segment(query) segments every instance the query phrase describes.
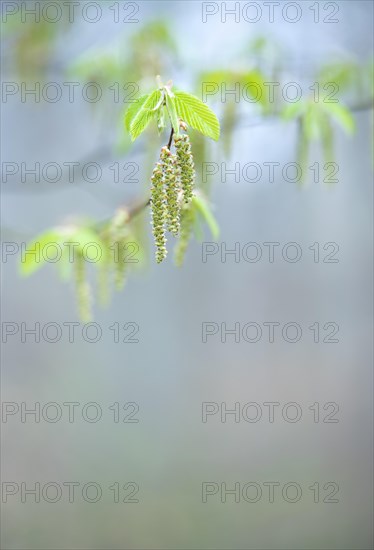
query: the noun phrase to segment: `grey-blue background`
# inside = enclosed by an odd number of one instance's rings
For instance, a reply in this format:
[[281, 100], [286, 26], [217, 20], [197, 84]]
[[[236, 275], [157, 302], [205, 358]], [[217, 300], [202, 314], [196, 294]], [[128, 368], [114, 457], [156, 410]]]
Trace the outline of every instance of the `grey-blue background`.
[[[298, 242], [304, 254], [299, 263], [287, 263], [277, 254], [275, 262], [220, 262], [218, 254], [203, 264], [199, 242], [190, 246], [184, 268], [178, 271], [170, 261], [158, 267], [152, 262], [146, 270], [130, 278], [123, 293], [116, 296], [107, 310], [95, 308], [95, 320], [103, 329], [103, 338], [94, 345], [83, 341], [50, 343], [21, 343], [19, 335], [9, 339], [2, 352], [2, 400], [10, 403], [97, 402], [103, 408], [103, 419], [95, 424], [84, 421], [79, 411], [75, 423], [21, 422], [18, 414], [3, 424], [2, 480], [17, 482], [98, 482], [104, 490], [101, 501], [91, 505], [80, 498], [69, 504], [65, 494], [59, 503], [22, 503], [19, 493], [2, 506], [3, 548], [113, 548], [372, 549], [372, 283], [372, 200], [371, 111], [355, 113], [357, 129], [353, 139], [336, 130], [336, 151], [340, 181], [332, 187], [310, 183], [301, 189], [278, 176], [273, 184], [264, 177], [256, 183], [215, 180], [213, 187], [214, 209], [221, 228], [220, 240], [232, 248], [235, 243]], [[260, 34], [270, 35], [292, 53], [287, 59], [293, 79], [305, 80], [324, 59], [339, 54], [364, 58], [372, 52], [372, 2], [339, 2], [339, 24], [312, 23], [308, 2], [302, 2], [304, 16], [292, 25], [277, 17], [273, 25], [264, 19], [252, 25], [244, 21], [221, 23], [216, 16], [203, 25], [200, 2], [138, 2], [140, 24], [153, 17], [170, 20], [185, 62], [171, 76], [187, 90], [192, 86], [191, 71], [216, 67], [229, 61], [245, 40]], [[47, 104], [20, 103], [19, 98], [2, 105], [2, 162], [63, 162], [87, 158], [103, 143], [101, 125], [86, 102]], [[2, 184], [3, 241], [26, 240], [75, 214], [104, 220], [124, 197], [142, 194], [142, 185], [123, 190], [118, 184]], [[19, 277], [17, 256], [3, 265], [2, 320], [21, 323], [78, 321], [72, 289], [58, 280], [51, 265], [26, 280]], [[251, 126], [243, 125], [234, 132], [235, 147], [229, 162], [294, 162], [297, 129], [277, 121]], [[303, 327], [303, 338], [293, 345], [278, 338], [270, 345], [264, 338], [255, 345], [229, 337], [224, 345], [218, 335], [201, 343], [201, 326], [203, 322], [297, 322]], [[228, 403], [298, 402], [304, 414], [298, 423], [288, 423], [278, 415], [275, 422], [219, 422], [219, 414], [202, 423], [201, 406], [203, 401]], [[265, 490], [259, 503], [220, 501], [219, 493], [202, 504], [201, 485], [206, 481], [231, 484], [257, 481], [298, 482], [304, 491], [299, 503], [287, 503], [279, 496], [269, 504]], [[111, 21], [112, 13], [105, 9], [103, 19], [97, 24], [80, 23], [66, 29], [55, 56], [61, 67], [89, 47], [104, 47], [119, 34], [136, 32]], [[339, 324], [339, 344], [314, 344], [309, 327], [315, 322]], [[108, 407], [113, 403], [137, 402], [139, 424], [114, 423]], [[131, 321], [139, 324], [138, 344], [114, 344], [110, 325]], [[114, 503], [109, 486], [133, 481], [139, 484], [138, 504]], [[339, 263], [314, 263], [309, 246], [315, 243], [338, 242]], [[308, 407], [315, 403], [337, 402], [339, 423], [314, 423]], [[314, 483], [337, 482], [339, 503], [314, 503], [310, 487]], [[138, 147], [116, 160], [142, 162], [142, 149]], [[311, 162], [322, 161], [318, 147], [314, 149]], [[147, 169], [141, 170], [141, 181], [148, 179]], [[3, 74], [3, 80], [11, 80], [12, 74]]]

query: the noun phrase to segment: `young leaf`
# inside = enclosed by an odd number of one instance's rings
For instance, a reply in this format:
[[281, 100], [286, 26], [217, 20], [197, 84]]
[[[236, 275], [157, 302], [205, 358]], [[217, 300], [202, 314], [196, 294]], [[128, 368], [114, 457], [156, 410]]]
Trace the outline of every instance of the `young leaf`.
[[181, 91], [175, 91], [175, 103], [177, 115], [190, 126], [204, 135], [215, 140], [219, 140], [220, 130], [219, 122], [213, 111], [204, 103], [196, 97]]
[[157, 116], [157, 110], [154, 109], [159, 103], [162, 94], [160, 90], [155, 90], [148, 95], [144, 101], [143, 99], [140, 108], [138, 104], [133, 104], [139, 107], [137, 111], [134, 116], [129, 115], [130, 122], [129, 123], [129, 131], [133, 142], [145, 129], [153, 118]]
[[47, 261], [42, 249], [50, 244], [58, 245], [61, 241], [61, 235], [57, 231], [53, 231], [48, 231], [38, 236], [35, 240], [28, 244], [27, 248], [22, 255], [21, 260], [20, 272], [24, 276], [30, 275], [39, 269]]
[[161, 107], [157, 112], [157, 123], [158, 131], [159, 135], [164, 131], [166, 127], [165, 118], [164, 107]]
[[[95, 250], [89, 250], [89, 245], [95, 246], [97, 253], [97, 258], [94, 262], [92, 259], [92, 263], [99, 263], [105, 261], [106, 248], [102, 240], [96, 232], [88, 227], [78, 227], [67, 237], [62, 241], [67, 242], [78, 243], [77, 250], [83, 254], [95, 258]], [[85, 246], [87, 248], [85, 251]]]
[[168, 93], [165, 94], [166, 102], [166, 106], [170, 119], [172, 127], [174, 131], [175, 137], [179, 137], [179, 125], [177, 113], [175, 104], [175, 100], [173, 96], [172, 98]]
[[341, 104], [333, 103], [324, 103], [323, 105], [324, 109], [328, 112], [331, 117], [337, 121], [340, 125], [346, 132], [348, 134], [353, 134], [355, 127], [355, 123], [351, 113], [346, 107]]
[[124, 117], [125, 127], [129, 132], [132, 121], [138, 112], [143, 106], [145, 101], [146, 101], [150, 94], [146, 94], [139, 97], [136, 102], [130, 104], [128, 108], [126, 109]]

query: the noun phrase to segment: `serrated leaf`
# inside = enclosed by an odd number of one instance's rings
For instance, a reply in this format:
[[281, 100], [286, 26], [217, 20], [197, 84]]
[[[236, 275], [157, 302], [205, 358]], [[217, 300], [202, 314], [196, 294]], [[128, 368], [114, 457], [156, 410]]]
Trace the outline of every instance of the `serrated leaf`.
[[138, 112], [142, 107], [149, 96], [151, 94], [146, 94], [139, 97], [136, 102], [130, 104], [125, 113], [124, 118], [125, 125], [126, 129], [130, 132], [130, 129], [131, 123]]
[[219, 121], [213, 111], [204, 103], [196, 97], [184, 92], [176, 91], [175, 94], [175, 103], [177, 115], [190, 126], [204, 135], [217, 141], [219, 139], [220, 131]]
[[26, 249], [23, 253], [21, 259], [20, 271], [23, 276], [28, 276], [35, 272], [46, 263], [47, 259], [43, 253], [43, 248], [50, 244], [59, 244], [62, 239], [58, 231], [47, 231], [37, 237], [27, 245]]
[[217, 222], [213, 214], [210, 206], [208, 202], [200, 195], [194, 195], [192, 200], [194, 205], [196, 209], [201, 215], [207, 224], [209, 228], [213, 238], [216, 239], [219, 237], [219, 227]]
[[132, 118], [129, 124], [129, 130], [131, 138], [133, 142], [145, 129], [153, 118], [157, 117], [157, 111], [155, 109], [159, 103], [162, 94], [160, 90], [155, 90], [149, 94], [143, 102], [141, 106]]

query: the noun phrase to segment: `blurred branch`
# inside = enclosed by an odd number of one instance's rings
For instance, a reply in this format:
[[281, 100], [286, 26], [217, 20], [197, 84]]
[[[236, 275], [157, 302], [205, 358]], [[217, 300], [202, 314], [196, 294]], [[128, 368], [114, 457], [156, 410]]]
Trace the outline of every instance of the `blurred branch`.
[[[126, 216], [126, 221], [128, 222], [130, 221], [149, 206], [151, 202], [150, 197], [144, 201], [129, 207], [125, 205], [120, 206], [119, 209], [125, 210]], [[170, 150], [174, 133], [174, 129], [172, 127], [170, 135], [167, 146]], [[97, 224], [99, 227], [106, 224], [109, 220], [105, 219]]]

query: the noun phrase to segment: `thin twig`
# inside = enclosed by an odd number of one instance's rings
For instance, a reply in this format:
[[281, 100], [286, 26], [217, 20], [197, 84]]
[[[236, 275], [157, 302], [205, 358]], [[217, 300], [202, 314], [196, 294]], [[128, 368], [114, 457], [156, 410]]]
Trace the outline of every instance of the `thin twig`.
[[[119, 208], [123, 208], [127, 213], [127, 221], [131, 220], [145, 209], [151, 204], [151, 200], [149, 197], [147, 200], [137, 204], [130, 208], [125, 205]], [[168, 149], [170, 149], [174, 133], [174, 129], [172, 127], [170, 134], [169, 140], [167, 145]], [[99, 223], [100, 226], [105, 224], [105, 223], [110, 220], [106, 220], [104, 221]]]
[[174, 131], [174, 130], [172, 127], [169, 140], [167, 146], [169, 150], [170, 150], [170, 149], [172, 142]]

